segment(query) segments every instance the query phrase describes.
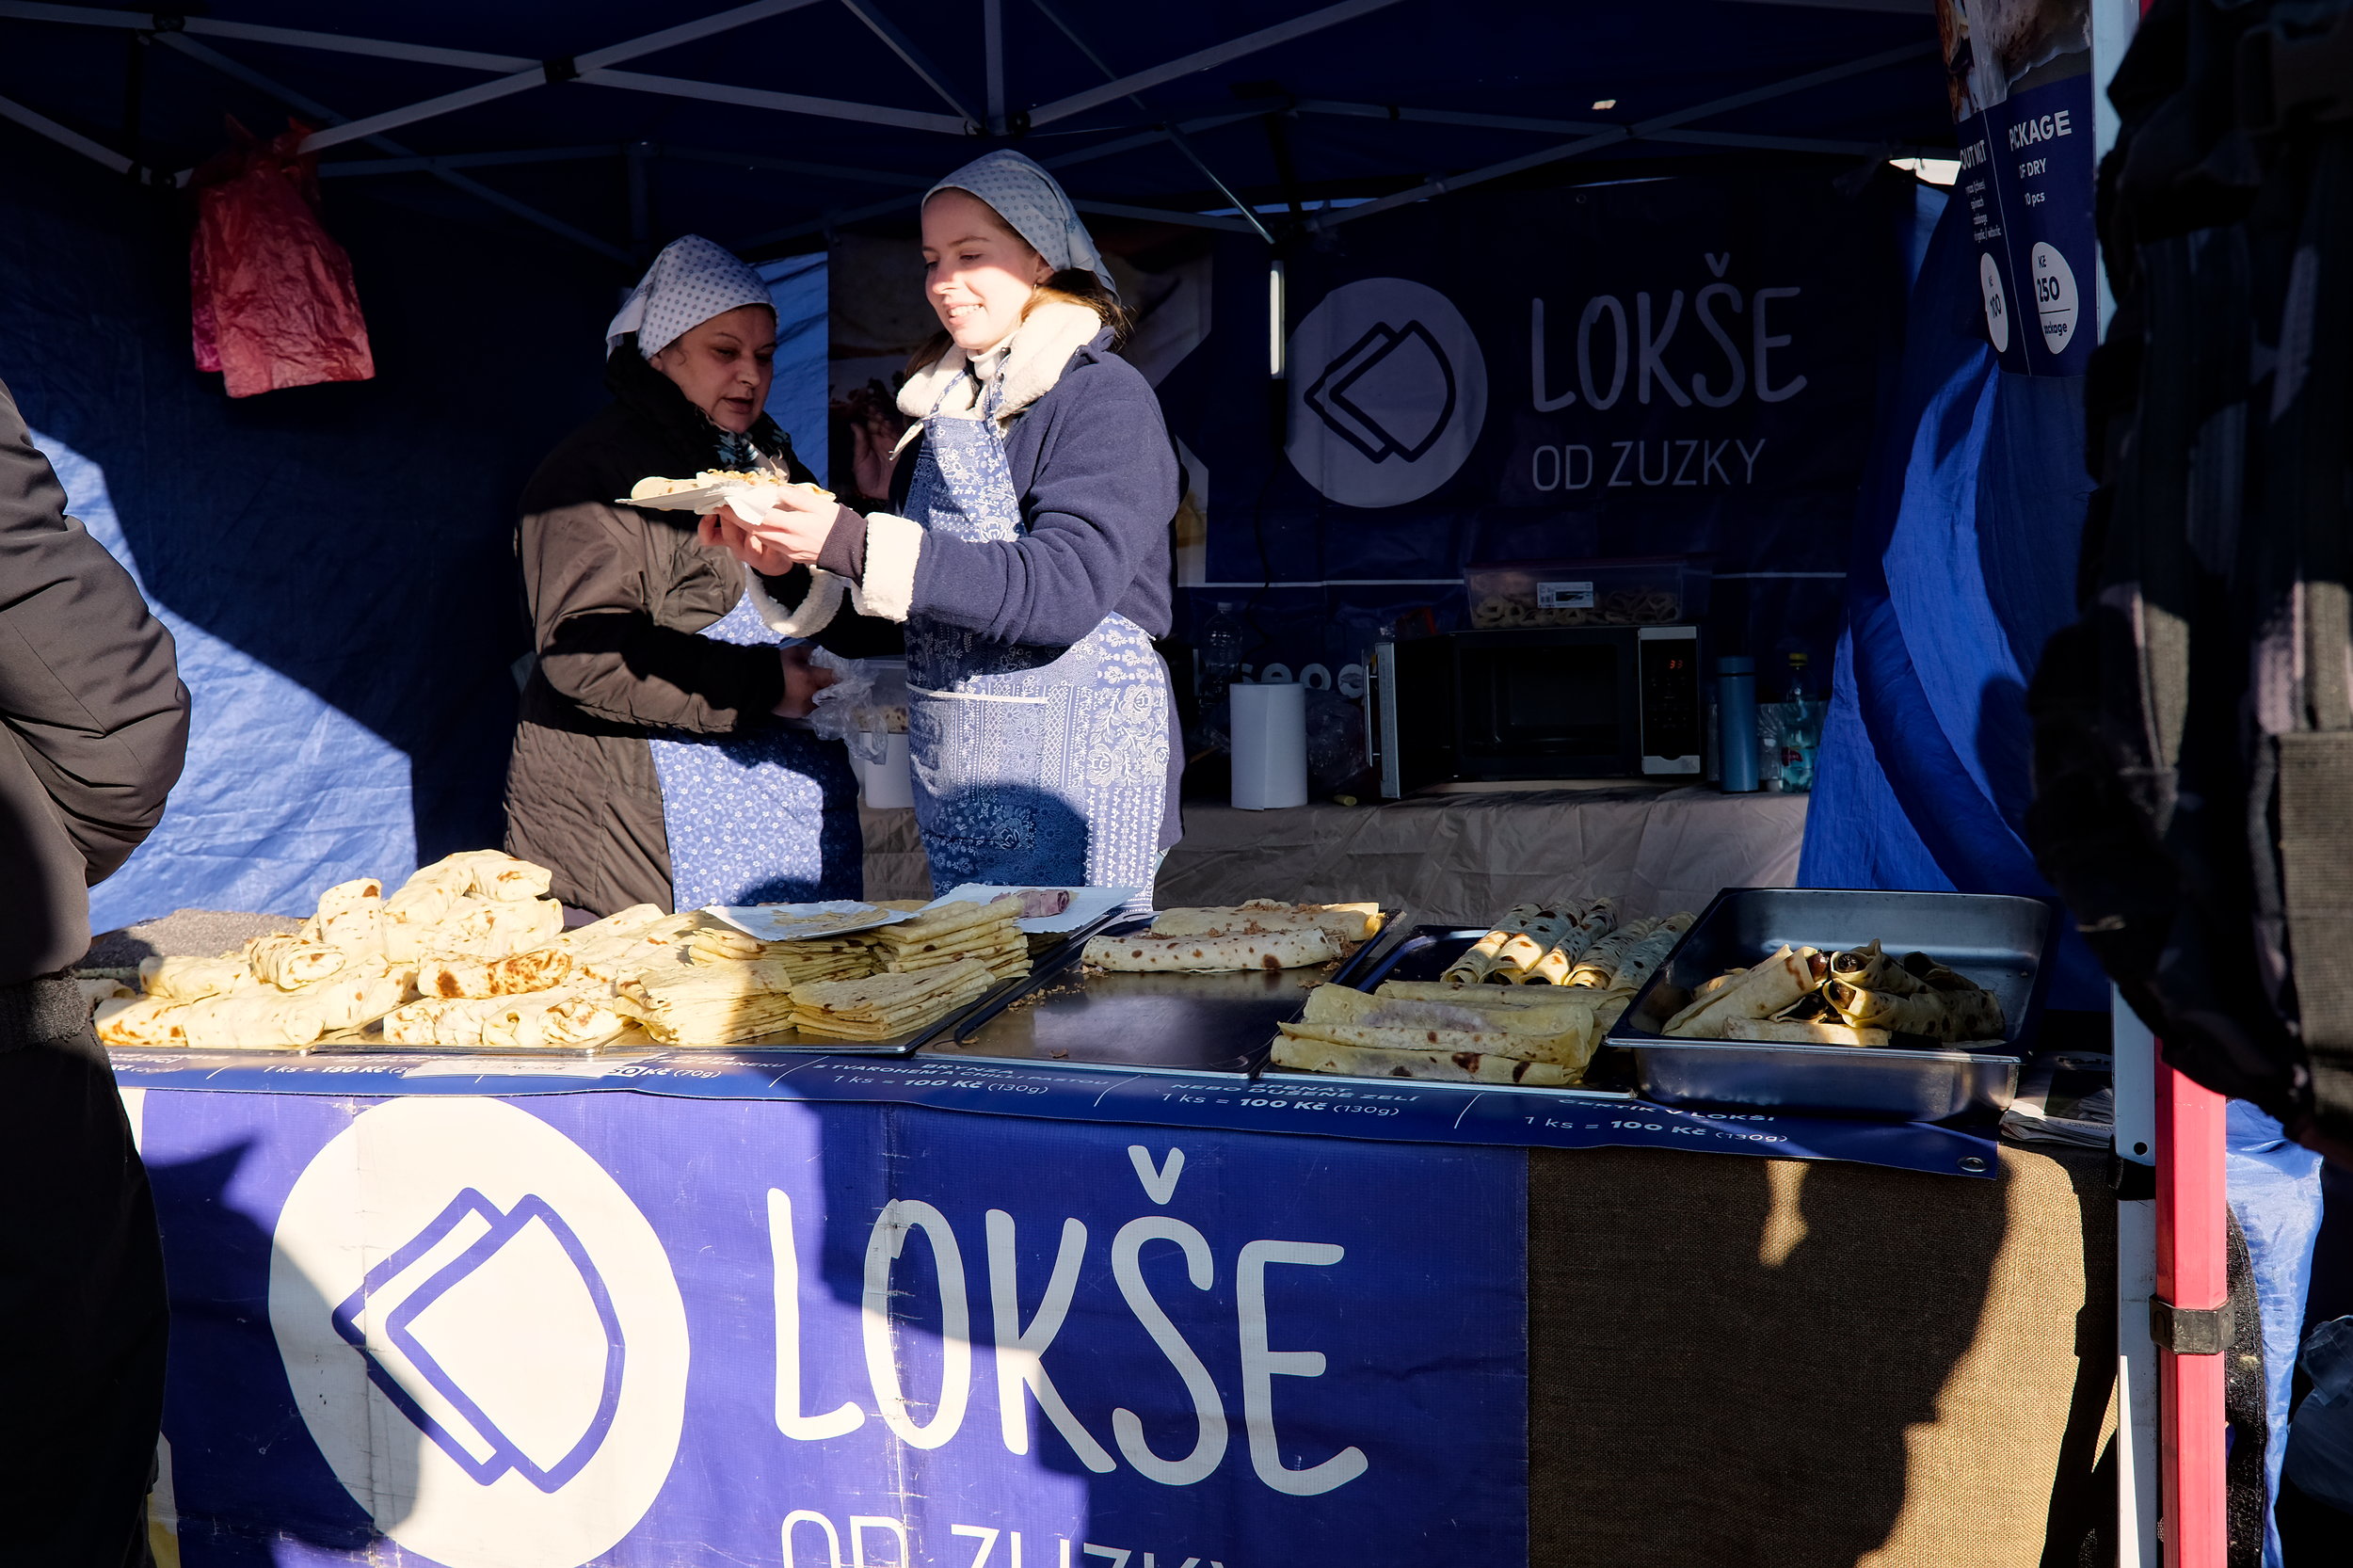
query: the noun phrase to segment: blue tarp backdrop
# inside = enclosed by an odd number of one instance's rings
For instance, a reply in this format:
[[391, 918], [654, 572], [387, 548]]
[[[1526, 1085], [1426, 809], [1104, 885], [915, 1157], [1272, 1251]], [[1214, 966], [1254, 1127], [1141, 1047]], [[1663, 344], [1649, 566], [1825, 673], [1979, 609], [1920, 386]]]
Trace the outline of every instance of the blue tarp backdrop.
[[[2074, 569], [2089, 479], [2083, 467], [2081, 378], [2016, 376], [1998, 370], [1986, 335], [1965, 206], [1952, 202], [1938, 226], [1913, 290], [1901, 381], [1877, 431], [1878, 447], [1855, 527], [1843, 635], [1799, 878], [1804, 886], [1945, 889], [2050, 896], [2019, 831], [2031, 793], [2031, 738], [2023, 697], [2045, 640], [2074, 616]], [[2072, 929], [2063, 926], [2049, 1000], [2053, 1007], [2106, 1010], [2107, 984]]]

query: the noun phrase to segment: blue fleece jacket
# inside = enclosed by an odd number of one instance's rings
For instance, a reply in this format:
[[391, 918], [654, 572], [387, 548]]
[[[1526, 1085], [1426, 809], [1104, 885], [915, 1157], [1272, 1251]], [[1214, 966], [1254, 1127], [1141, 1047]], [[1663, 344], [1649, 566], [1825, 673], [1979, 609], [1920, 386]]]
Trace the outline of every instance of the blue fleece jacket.
[[[1061, 648], [1083, 639], [1108, 614], [1121, 614], [1157, 639], [1171, 631], [1172, 523], [1181, 499], [1180, 474], [1156, 394], [1142, 374], [1111, 351], [1109, 329], [1075, 353], [1058, 382], [1012, 423], [1005, 439], [1008, 466], [1028, 531], [1017, 540], [976, 543], [927, 533], [918, 560], [912, 602], [914, 613], [1002, 642]], [[891, 488], [893, 510], [904, 510], [920, 443], [920, 436], [899, 457]]]

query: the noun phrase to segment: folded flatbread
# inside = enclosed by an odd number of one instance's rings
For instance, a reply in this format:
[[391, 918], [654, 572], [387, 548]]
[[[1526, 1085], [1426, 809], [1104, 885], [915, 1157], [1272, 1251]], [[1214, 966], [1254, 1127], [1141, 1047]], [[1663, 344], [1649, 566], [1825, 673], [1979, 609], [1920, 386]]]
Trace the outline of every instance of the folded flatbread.
[[139, 963], [140, 984], [147, 995], [180, 1001], [191, 1001], [263, 984], [243, 956], [208, 958], [179, 956], [148, 957]]
[[343, 951], [292, 934], [270, 934], [252, 938], [247, 943], [243, 956], [256, 979], [282, 990], [292, 990], [339, 973], [349, 960]]
[[1785, 944], [1770, 957], [1689, 1004], [1668, 1020], [1661, 1033], [1681, 1038], [1722, 1038], [1724, 1024], [1735, 1017], [1767, 1018], [1787, 1008], [1821, 984], [1822, 956], [1814, 949], [1795, 950]]
[[[1545, 1060], [1581, 1061], [1589, 1057], [1597, 1039], [1591, 1000], [1548, 990], [1529, 1005], [1497, 1006], [1395, 996], [1386, 992], [1369, 996], [1347, 986], [1326, 984], [1310, 991], [1300, 1021], [1309, 1025], [1346, 1024], [1370, 1027], [1434, 1028], [1479, 1033], [1497, 1032], [1545, 1043]], [[1463, 991], [1478, 997], [1499, 995], [1500, 987], [1462, 987]]]
[[1309, 929], [1254, 936], [1100, 936], [1087, 941], [1083, 961], [1112, 971], [1173, 971], [1202, 972], [1305, 968], [1338, 958], [1339, 950], [1325, 931]]
[[403, 967], [389, 966], [380, 961], [353, 968], [291, 994], [315, 1008], [326, 1032], [357, 1028], [380, 1018], [413, 999], [413, 972]]
[[1325, 1041], [1295, 1038], [1288, 1034], [1274, 1042], [1270, 1058], [1274, 1065], [1295, 1071], [1438, 1081], [1508, 1083], [1551, 1087], [1568, 1086], [1577, 1080], [1577, 1071], [1563, 1065], [1482, 1052], [1385, 1048], [1345, 1045]]
[[120, 1000], [136, 1000], [140, 994], [120, 980], [104, 976], [76, 975], [73, 982], [82, 994], [87, 1006], [93, 1011], [103, 1001]]
[[475, 892], [462, 897], [431, 931], [425, 949], [436, 955], [484, 958], [502, 958], [548, 945], [563, 933], [561, 904], [550, 898], [489, 898]]
[[1580, 1071], [1591, 1054], [1577, 1038], [1562, 1039], [1495, 1030], [1467, 1031], [1429, 1026], [1386, 1026], [1305, 1022], [1278, 1024], [1278, 1029], [1288, 1037], [1357, 1048], [1497, 1055], [1520, 1060], [1551, 1063]]
[[1847, 1025], [1823, 1022], [1747, 1018], [1736, 1018], [1725, 1021], [1722, 1039], [1764, 1042], [1838, 1045], [1854, 1047], [1885, 1048], [1892, 1043], [1887, 1031], [1876, 1029], [1856, 1029]]
[[1575, 931], [1582, 907], [1575, 904], [1543, 908], [1524, 922], [1520, 930], [1509, 936], [1497, 950], [1487, 979], [1500, 978], [1514, 984], [1528, 984], [1545, 954]]
[[1689, 912], [1681, 912], [1657, 923], [1652, 932], [1616, 956], [1606, 989], [1613, 993], [1623, 993], [1628, 1000], [1651, 978], [1695, 919]]
[[651, 904], [637, 906], [567, 933], [554, 943], [571, 955], [575, 978], [603, 982], [609, 985], [653, 974], [690, 968], [689, 938], [701, 923], [699, 915], [666, 915]]
[[1513, 1011], [1555, 1007], [1567, 1003], [1586, 1003], [1592, 1000], [1549, 987], [1509, 989], [1497, 986], [1431, 982], [1385, 981], [1377, 987], [1377, 998], [1443, 1002], [1483, 1011]]
[[428, 872], [454, 882], [462, 874], [461, 891], [469, 889], [484, 898], [504, 901], [545, 898], [551, 890], [552, 871], [495, 850], [475, 850], [456, 853], [417, 873], [422, 877]]

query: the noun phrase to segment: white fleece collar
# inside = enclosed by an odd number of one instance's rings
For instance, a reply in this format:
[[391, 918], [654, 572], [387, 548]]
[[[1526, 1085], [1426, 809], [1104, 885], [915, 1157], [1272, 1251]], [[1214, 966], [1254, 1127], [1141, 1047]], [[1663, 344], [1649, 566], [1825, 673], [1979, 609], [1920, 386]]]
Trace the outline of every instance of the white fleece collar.
[[[1104, 329], [1101, 316], [1091, 306], [1053, 299], [1036, 307], [1004, 344], [1001, 375], [1003, 393], [997, 418], [1001, 425], [1009, 423], [1055, 386], [1076, 352], [1093, 341]], [[953, 385], [960, 377], [971, 384], [966, 374], [970, 360], [963, 348], [952, 346], [938, 361], [911, 376], [899, 392], [900, 410], [918, 421], [936, 410], [951, 417], [976, 417], [975, 399]]]

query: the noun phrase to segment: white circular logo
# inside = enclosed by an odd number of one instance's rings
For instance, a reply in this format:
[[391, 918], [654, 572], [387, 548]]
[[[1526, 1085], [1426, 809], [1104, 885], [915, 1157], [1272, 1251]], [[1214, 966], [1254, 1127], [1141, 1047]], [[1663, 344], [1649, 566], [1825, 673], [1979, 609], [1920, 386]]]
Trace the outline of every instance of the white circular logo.
[[2056, 356], [2063, 351], [2072, 338], [2078, 319], [2078, 295], [2074, 276], [2063, 255], [2048, 242], [2039, 242], [2033, 247], [2030, 259], [2037, 308], [2045, 351]]
[[1299, 473], [1332, 501], [1366, 509], [1392, 506], [1421, 498], [1449, 479], [1467, 458], [1483, 425], [1487, 394], [1483, 357], [1468, 324], [1445, 295], [1419, 283], [1392, 277], [1353, 281], [1332, 292], [1308, 313], [1289, 339], [1290, 413], [1287, 456]]
[[1981, 253], [1979, 271], [1984, 311], [1992, 344], [1997, 353], [2008, 351], [2010, 335], [2009, 316], [1998, 264], [1990, 253]]
[[295, 1184], [278, 1221], [269, 1289], [270, 1320], [294, 1395], [313, 1439], [343, 1485], [398, 1545], [451, 1568], [572, 1568], [612, 1548], [647, 1514], [674, 1464], [683, 1422], [689, 1352], [684, 1304], [658, 1237], [618, 1185], [580, 1147], [537, 1117], [499, 1100], [425, 1096], [391, 1100], [360, 1114], [317, 1154]]

